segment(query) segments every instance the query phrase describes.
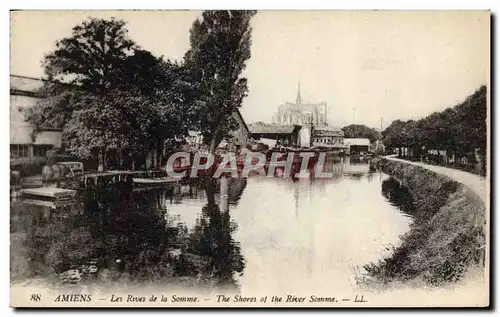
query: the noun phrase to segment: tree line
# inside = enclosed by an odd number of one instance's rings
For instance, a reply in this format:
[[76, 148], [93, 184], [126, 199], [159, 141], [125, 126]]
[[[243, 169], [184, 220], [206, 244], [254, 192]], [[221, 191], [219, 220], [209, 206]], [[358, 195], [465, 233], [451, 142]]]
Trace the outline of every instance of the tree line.
[[56, 41], [56, 49], [45, 56], [43, 66], [47, 78], [41, 91], [45, 97], [27, 112], [26, 120], [33, 125], [35, 134], [48, 127], [62, 129], [63, 150], [83, 160], [88, 159], [98, 162], [98, 170], [103, 170], [105, 166], [121, 168], [138, 168], [144, 165], [148, 153], [156, 152], [154, 165], [159, 165], [166, 141], [184, 140], [190, 130], [200, 132], [212, 153], [223, 138], [228, 138], [237, 125], [231, 114], [240, 106], [247, 92], [247, 81], [241, 75], [250, 56], [251, 36], [250, 21], [255, 11], [205, 11], [194, 22], [190, 31], [190, 47], [181, 61], [174, 61], [156, 56], [141, 47], [129, 37], [125, 22], [121, 20], [89, 18], [73, 28], [71, 36]]
[[396, 120], [382, 132], [384, 144], [395, 151], [401, 156], [416, 160], [423, 160], [439, 164], [452, 164], [471, 171], [484, 174], [486, 170], [487, 132], [487, 87], [483, 85], [463, 101], [454, 107], [450, 107], [440, 112], [435, 112], [426, 117], [419, 120], [410, 120], [406, 121]]
[[381, 135], [379, 131], [373, 128], [371, 128], [365, 125], [355, 124], [351, 124], [340, 129], [344, 132], [344, 137], [347, 138], [364, 138], [369, 139], [371, 143], [375, 142], [381, 138]]

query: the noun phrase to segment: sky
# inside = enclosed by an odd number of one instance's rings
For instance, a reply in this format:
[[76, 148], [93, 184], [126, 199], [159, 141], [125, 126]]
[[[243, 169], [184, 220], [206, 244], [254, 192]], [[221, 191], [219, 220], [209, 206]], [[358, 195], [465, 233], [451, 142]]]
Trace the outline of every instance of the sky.
[[[490, 17], [487, 11], [260, 11], [252, 20], [252, 55], [243, 74], [248, 79], [249, 92], [240, 111], [247, 123], [259, 121], [271, 122], [271, 117], [282, 103], [295, 101], [299, 80], [303, 102], [327, 102], [329, 124], [341, 127], [352, 123], [363, 124], [376, 128], [386, 127], [395, 119], [417, 119], [459, 103], [481, 86], [489, 83], [490, 55]], [[55, 49], [55, 41], [71, 34], [71, 28], [90, 16], [124, 19], [131, 38], [140, 46], [158, 56], [180, 60], [189, 46], [189, 29], [200, 12], [192, 11], [20, 11], [11, 13], [11, 74], [39, 77], [44, 76], [41, 64], [45, 54]]]

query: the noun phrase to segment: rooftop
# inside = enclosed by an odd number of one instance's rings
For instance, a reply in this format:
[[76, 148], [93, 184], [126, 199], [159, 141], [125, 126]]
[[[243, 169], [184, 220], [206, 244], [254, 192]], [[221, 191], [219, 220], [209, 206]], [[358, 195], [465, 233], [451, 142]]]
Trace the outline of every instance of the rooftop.
[[314, 126], [314, 134], [319, 135], [338, 136], [344, 136], [344, 133], [340, 128], [332, 126]]
[[366, 138], [345, 138], [344, 140], [344, 144], [348, 145], [365, 146], [370, 146], [370, 140]]

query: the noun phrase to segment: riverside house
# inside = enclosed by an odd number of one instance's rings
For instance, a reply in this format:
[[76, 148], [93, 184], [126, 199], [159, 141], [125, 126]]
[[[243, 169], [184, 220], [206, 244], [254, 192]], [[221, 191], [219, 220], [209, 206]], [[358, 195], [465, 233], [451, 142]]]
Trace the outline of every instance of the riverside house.
[[43, 97], [39, 91], [43, 84], [42, 80], [36, 78], [14, 75], [10, 75], [10, 166], [17, 166], [22, 165], [24, 166], [44, 164], [46, 160], [46, 154], [48, 150], [61, 148], [61, 130], [49, 127], [45, 127], [42, 132], [34, 136], [33, 133], [33, 127], [25, 119], [26, 110], [32, 107]]
[[299, 146], [300, 142], [299, 135], [300, 129], [301, 131], [301, 126], [297, 125], [277, 125], [273, 124], [267, 125], [256, 124], [250, 126], [251, 137], [256, 140], [260, 140], [261, 138], [266, 139], [276, 140], [277, 144], [288, 146]]

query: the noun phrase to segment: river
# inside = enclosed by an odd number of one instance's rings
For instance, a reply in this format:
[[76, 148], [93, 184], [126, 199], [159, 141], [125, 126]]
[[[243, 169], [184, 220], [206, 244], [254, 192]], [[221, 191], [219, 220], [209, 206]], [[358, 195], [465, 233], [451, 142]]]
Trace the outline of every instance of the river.
[[215, 198], [217, 205], [209, 208], [203, 186], [195, 181], [174, 188], [137, 191], [124, 195], [120, 189], [80, 193], [75, 214], [48, 219], [33, 216], [35, 207], [18, 203], [12, 204], [11, 249], [11, 275], [14, 280], [61, 275], [71, 269], [88, 271], [88, 266], [97, 265], [96, 274], [77, 273], [77, 281], [117, 279], [130, 283], [149, 282], [165, 283], [181, 277], [186, 284], [220, 286], [232, 285], [245, 294], [256, 294], [260, 292], [323, 292], [354, 287], [358, 278], [365, 274], [363, 266], [390, 255], [391, 246], [399, 246], [401, 235], [408, 231], [411, 223], [411, 195], [398, 182], [381, 172], [370, 171], [367, 162], [355, 162], [343, 157], [340, 161], [328, 161], [325, 168], [334, 175], [329, 179], [299, 179], [252, 176], [247, 179], [230, 181], [228, 191], [229, 208], [225, 211], [218, 193]]

